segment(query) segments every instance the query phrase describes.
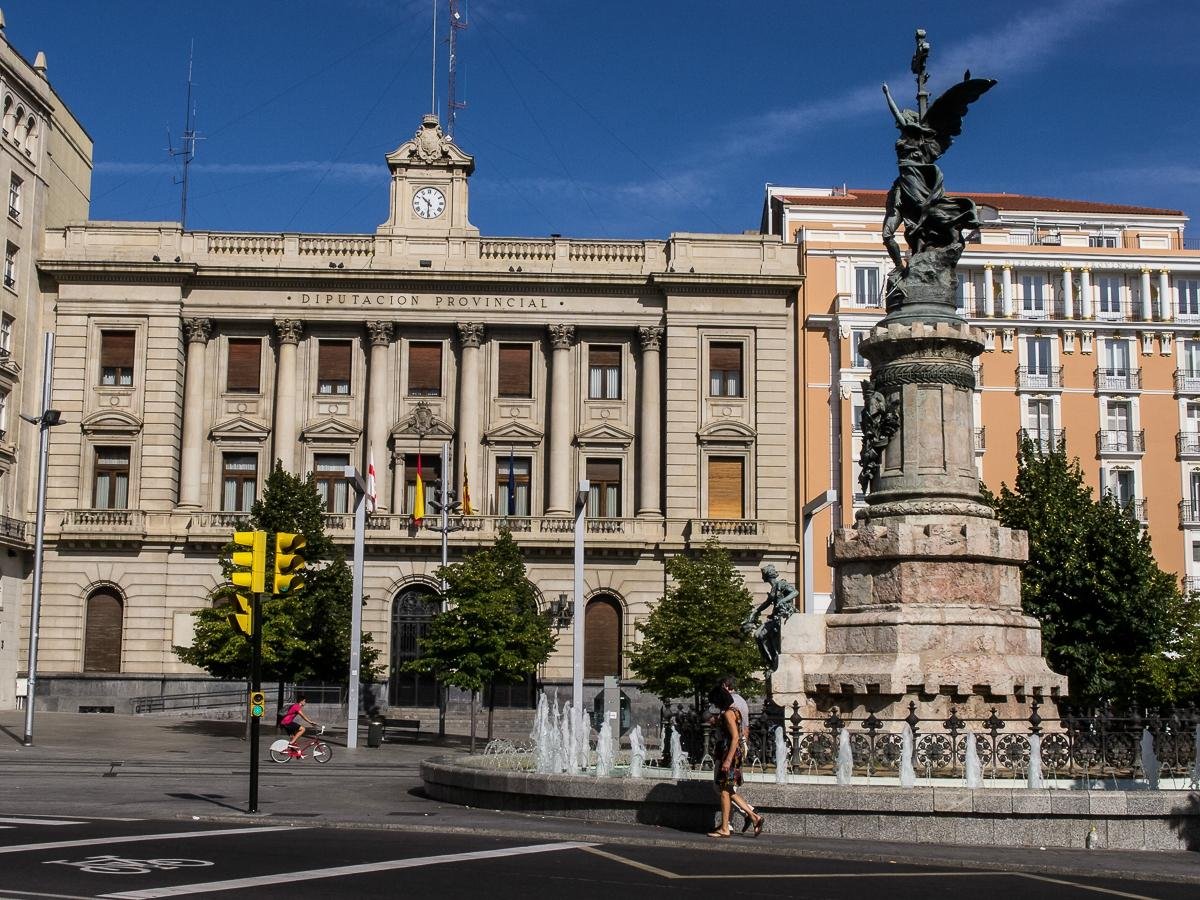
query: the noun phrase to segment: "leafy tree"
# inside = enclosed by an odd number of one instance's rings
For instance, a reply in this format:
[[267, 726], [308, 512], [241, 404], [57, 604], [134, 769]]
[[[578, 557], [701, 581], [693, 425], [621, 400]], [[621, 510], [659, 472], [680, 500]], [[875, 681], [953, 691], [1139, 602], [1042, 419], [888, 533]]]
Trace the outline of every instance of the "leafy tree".
[[[354, 579], [343, 553], [324, 532], [324, 508], [311, 472], [304, 479], [288, 472], [277, 462], [265, 484], [261, 498], [253, 505], [247, 529], [301, 533], [307, 538], [305, 587], [295, 595], [285, 597], [265, 596], [262, 606], [262, 673], [264, 680], [289, 681], [345, 681], [349, 670], [351, 608]], [[192, 646], [172, 648], [182, 661], [199, 666], [218, 678], [248, 678], [251, 659], [250, 640], [228, 622], [229, 606], [218, 601], [232, 598], [234, 588], [226, 583], [212, 592], [217, 605], [195, 611], [195, 635]], [[375, 680], [381, 672], [370, 632], [363, 634], [360, 655], [360, 676], [363, 681]], [[222, 560], [223, 573], [227, 578], [232, 568], [228, 558], [235, 545], [227, 545]]]
[[[528, 580], [520, 550], [507, 529], [503, 529], [492, 547], [469, 553], [463, 561], [438, 570], [446, 585], [447, 609], [434, 617], [420, 646], [422, 655], [405, 665], [406, 670], [431, 674], [446, 684], [471, 693], [471, 746], [474, 750], [476, 733], [475, 700], [485, 688], [494, 688], [495, 683], [512, 683], [526, 678], [548, 659], [555, 643], [548, 620], [538, 612], [535, 590]], [[492, 736], [493, 701], [489, 695], [488, 739]]]
[[630, 669], [644, 681], [644, 688], [665, 700], [678, 697], [691, 697], [698, 712], [709, 690], [723, 675], [732, 674], [748, 693], [761, 683], [753, 677], [762, 665], [755, 642], [740, 628], [754, 601], [740, 574], [735, 570], [728, 552], [713, 538], [694, 556], [679, 555], [671, 558], [665, 567], [674, 582], [646, 620], [636, 626], [643, 639], [631, 654]]
[[1078, 460], [1068, 461], [1063, 444], [1043, 454], [1032, 440], [1024, 439], [1019, 449], [1018, 470], [1013, 489], [1003, 484], [998, 497], [983, 489], [1003, 525], [1029, 532], [1030, 559], [1022, 574], [1022, 604], [1025, 612], [1042, 622], [1044, 652], [1052, 668], [1068, 676], [1070, 697], [1084, 704], [1110, 702], [1120, 705], [1169, 703], [1195, 695], [1197, 675], [1185, 663], [1200, 661], [1196, 640], [1197, 599], [1181, 593], [1176, 578], [1157, 567], [1148, 534], [1129, 511], [1108, 493], [1097, 501], [1084, 483]]

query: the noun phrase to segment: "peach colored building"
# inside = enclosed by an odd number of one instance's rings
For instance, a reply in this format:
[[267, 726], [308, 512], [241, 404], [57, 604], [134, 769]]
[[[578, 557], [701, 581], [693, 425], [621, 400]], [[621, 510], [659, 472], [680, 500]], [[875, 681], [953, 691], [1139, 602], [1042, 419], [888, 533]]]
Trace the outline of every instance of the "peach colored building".
[[[1200, 577], [1200, 248], [1184, 239], [1187, 218], [1181, 211], [1007, 194], [969, 194], [979, 205], [985, 226], [964, 252], [959, 269], [959, 312], [986, 334], [986, 350], [978, 362], [975, 446], [981, 477], [993, 490], [1015, 477], [1018, 436], [1022, 431], [1047, 447], [1065, 436], [1067, 453], [1078, 458], [1090, 486], [1114, 493], [1148, 527], [1159, 565], [1188, 579]], [[858, 483], [860, 383], [870, 372], [856, 346], [882, 312], [881, 288], [891, 265], [880, 242], [885, 191], [768, 186], [762, 230], [799, 245], [805, 273], [800, 303], [796, 385], [800, 444], [797, 508], [832, 487], [841, 499], [814, 519], [814, 583], [810, 609], [820, 613], [830, 606], [831, 575], [822, 549], [834, 526], [850, 525], [864, 498]]]

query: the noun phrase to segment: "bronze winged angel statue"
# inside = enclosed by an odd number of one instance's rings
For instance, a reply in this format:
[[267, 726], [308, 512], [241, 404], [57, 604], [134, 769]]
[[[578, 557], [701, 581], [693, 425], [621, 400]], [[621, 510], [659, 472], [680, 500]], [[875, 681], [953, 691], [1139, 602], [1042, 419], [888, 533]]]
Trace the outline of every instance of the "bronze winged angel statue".
[[[885, 83], [882, 88], [900, 134], [895, 146], [900, 171], [888, 194], [882, 233], [883, 243], [896, 268], [888, 277], [887, 304], [891, 309], [912, 298], [913, 279], [925, 283], [933, 281], [941, 283], [942, 290], [949, 287], [950, 274], [962, 251], [965, 232], [977, 229], [980, 224], [973, 200], [945, 196], [942, 173], [936, 163], [960, 133], [969, 106], [997, 83], [994, 79], [972, 78], [970, 72], [928, 106], [925, 63], [930, 47], [922, 30], [917, 32], [917, 49], [912, 66], [918, 88], [918, 110], [899, 109]], [[909, 254], [906, 260], [894, 236], [902, 222]], [[922, 256], [937, 250], [923, 268], [917, 265]], [[929, 293], [917, 287], [917, 294]]]

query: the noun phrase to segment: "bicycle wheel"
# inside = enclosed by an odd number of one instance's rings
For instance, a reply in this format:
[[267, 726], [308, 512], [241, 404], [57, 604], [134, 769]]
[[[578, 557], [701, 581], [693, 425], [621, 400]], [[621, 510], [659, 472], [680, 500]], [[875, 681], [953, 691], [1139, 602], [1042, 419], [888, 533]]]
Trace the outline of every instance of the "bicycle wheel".
[[269, 751], [270, 756], [273, 761], [280, 764], [287, 762], [291, 757], [287, 750], [280, 751], [272, 748]]
[[332, 757], [332, 751], [329, 745], [322, 742], [315, 742], [311, 749], [313, 759], [318, 763], [327, 763]]

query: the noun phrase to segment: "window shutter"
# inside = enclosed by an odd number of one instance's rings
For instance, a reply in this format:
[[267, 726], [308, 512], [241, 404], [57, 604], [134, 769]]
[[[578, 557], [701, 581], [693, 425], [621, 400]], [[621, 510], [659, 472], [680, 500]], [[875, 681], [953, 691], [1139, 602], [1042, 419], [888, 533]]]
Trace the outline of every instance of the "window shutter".
[[227, 390], [231, 392], [243, 392], [260, 393], [261, 353], [262, 343], [261, 339], [231, 338], [228, 343], [227, 374]]
[[712, 343], [710, 347], [710, 369], [720, 371], [741, 371], [742, 365], [742, 345], [738, 343]]
[[527, 344], [501, 344], [499, 348], [498, 385], [499, 396], [516, 397], [531, 397], [532, 346]]
[[409, 348], [408, 389], [410, 394], [417, 394], [438, 396], [441, 392], [442, 356], [442, 343], [410, 343]]
[[322, 340], [319, 344], [318, 373], [318, 381], [349, 382], [351, 371], [351, 341], [330, 341]]
[[101, 345], [100, 364], [102, 368], [133, 368], [135, 351], [134, 346], [135, 333], [131, 331], [102, 332]]
[[616, 460], [588, 460], [586, 465], [587, 479], [592, 482], [620, 483], [620, 462]]
[[621, 362], [621, 352], [619, 347], [593, 346], [589, 348], [589, 367], [619, 367]]
[[101, 589], [89, 596], [87, 601], [83, 668], [85, 672], [120, 672], [122, 627], [122, 601], [112, 591]]
[[709, 458], [708, 491], [708, 514], [710, 518], [731, 519], [739, 519], [744, 517], [743, 495], [743, 460], [739, 458]]
[[620, 676], [621, 624], [619, 606], [609, 597], [597, 597], [588, 602], [585, 612], [584, 678], [602, 678], [609, 675]]

